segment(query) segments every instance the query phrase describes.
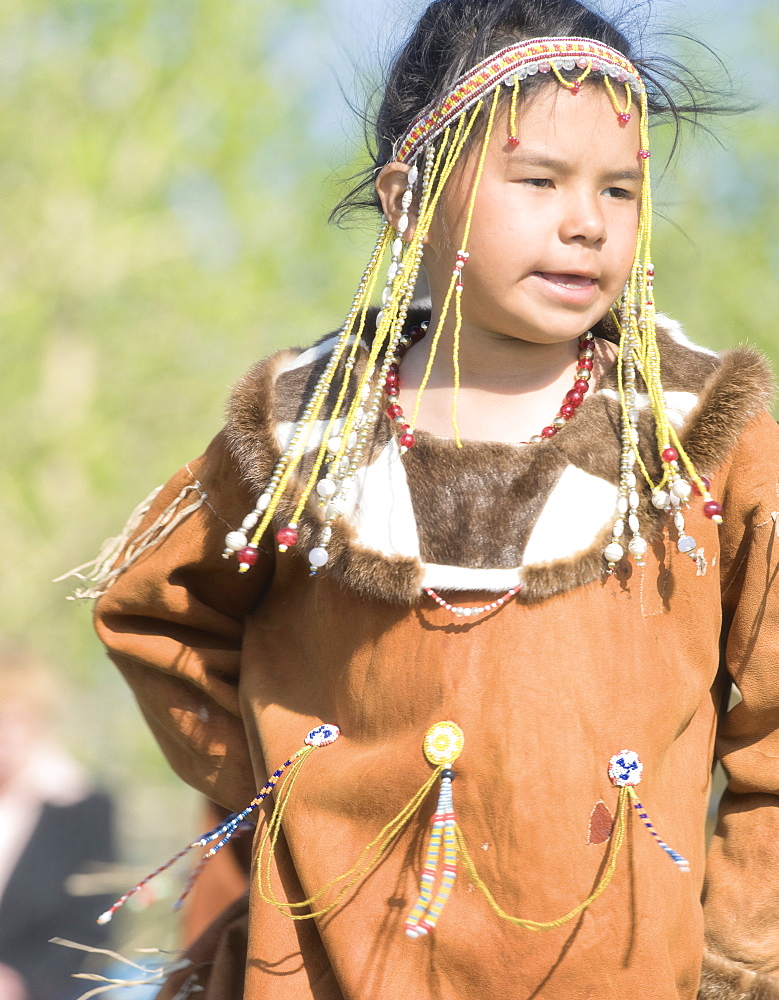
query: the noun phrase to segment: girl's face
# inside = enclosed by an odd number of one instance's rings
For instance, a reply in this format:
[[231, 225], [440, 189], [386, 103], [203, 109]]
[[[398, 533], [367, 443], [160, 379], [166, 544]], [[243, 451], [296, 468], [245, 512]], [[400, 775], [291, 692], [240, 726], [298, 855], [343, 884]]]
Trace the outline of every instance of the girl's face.
[[[621, 294], [632, 267], [636, 245], [642, 175], [637, 108], [628, 124], [621, 123], [602, 83], [591, 84], [575, 95], [550, 81], [519, 107], [517, 147], [509, 146], [506, 115], [497, 116], [475, 202], [468, 246], [470, 257], [463, 270], [463, 334], [497, 334], [534, 343], [555, 343], [575, 338], [598, 322]], [[450, 180], [429, 235], [424, 261], [430, 283], [435, 316], [451, 279], [454, 254], [459, 250], [481, 146], [477, 141], [462, 167]]]

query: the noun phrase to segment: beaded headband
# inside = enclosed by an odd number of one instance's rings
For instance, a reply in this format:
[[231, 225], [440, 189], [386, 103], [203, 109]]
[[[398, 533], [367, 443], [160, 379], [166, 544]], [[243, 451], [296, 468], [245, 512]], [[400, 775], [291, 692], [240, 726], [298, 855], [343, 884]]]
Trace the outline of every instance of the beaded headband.
[[[634, 261], [621, 299], [609, 313], [620, 333], [616, 371], [621, 413], [621, 457], [617, 506], [611, 539], [603, 552], [608, 573], [629, 553], [641, 566], [648, 547], [639, 518], [639, 477], [649, 485], [653, 507], [672, 514], [679, 550], [694, 557], [697, 544], [685, 531], [683, 509], [694, 490], [703, 497], [705, 515], [720, 524], [722, 509], [708, 492], [708, 482], [697, 473], [668, 417], [661, 375], [653, 293], [654, 269], [651, 260], [652, 209], [647, 92], [638, 71], [620, 52], [594, 40], [573, 37], [530, 39], [502, 49], [460, 77], [441, 103], [424, 109], [396, 145], [395, 158], [410, 167], [396, 230], [385, 220], [349, 312], [290, 439], [253, 511], [225, 538], [225, 559], [237, 554], [240, 572], [246, 572], [258, 560], [259, 544], [287, 492], [295, 489], [293, 516], [275, 534], [281, 553], [297, 544], [300, 519], [311, 498], [317, 498], [322, 512], [318, 538], [308, 554], [312, 576], [327, 566], [333, 526], [354, 504], [355, 478], [364, 461], [378, 420], [386, 413], [395, 427], [400, 455], [414, 445], [414, 426], [447, 318], [453, 309], [453, 370], [452, 422], [456, 444], [461, 447], [457, 419], [461, 306], [470, 231], [478, 188], [504, 84], [511, 88], [508, 144], [517, 146], [517, 106], [522, 81], [539, 73], [548, 74], [575, 96], [588, 76], [600, 77], [621, 124], [629, 123], [635, 95], [639, 116], [638, 158], [642, 164], [641, 204]], [[398, 364], [415, 339], [403, 331], [428, 235], [442, 193], [479, 119], [485, 120], [460, 246], [452, 261], [452, 277], [443, 302], [414, 409], [408, 423], [398, 403]], [[553, 436], [575, 412], [587, 388], [592, 364], [588, 332], [583, 341], [574, 385], [558, 415], [531, 444]], [[653, 420], [661, 475], [655, 483], [639, 450], [637, 378], [643, 379]], [[387, 253], [391, 255], [371, 346], [362, 342], [368, 313]], [[415, 225], [410, 233], [412, 203], [416, 208]], [[625, 90], [621, 104], [613, 81]], [[503, 603], [518, 591], [516, 587], [497, 603]], [[574, 80], [562, 75], [580, 71]]]
[[[416, 118], [403, 138], [396, 144], [394, 158], [402, 162], [411, 162], [423, 145], [436, 139], [450, 123], [501, 84], [513, 85], [537, 74], [553, 72], [564, 87], [568, 82], [560, 79], [559, 74], [579, 68], [587, 74], [603, 74], [629, 86], [637, 97], [644, 93], [644, 85], [635, 67], [620, 52], [593, 40], [573, 37], [569, 38], [536, 38], [506, 47], [483, 61], [459, 79], [443, 103], [430, 105]], [[569, 85], [577, 93], [582, 80]]]

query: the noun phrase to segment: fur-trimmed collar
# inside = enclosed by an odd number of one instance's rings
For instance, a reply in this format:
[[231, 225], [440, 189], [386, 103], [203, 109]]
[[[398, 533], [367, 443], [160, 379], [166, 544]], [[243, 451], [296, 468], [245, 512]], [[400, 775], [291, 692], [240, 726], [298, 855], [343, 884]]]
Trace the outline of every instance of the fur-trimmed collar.
[[[367, 598], [411, 605], [419, 600], [422, 585], [444, 590], [502, 592], [521, 581], [520, 600], [530, 603], [590, 582], [603, 574], [602, 552], [610, 537], [618, 494], [619, 420], [616, 373], [613, 369], [581, 407], [580, 415], [552, 439], [528, 448], [488, 442], [465, 442], [460, 450], [450, 441], [417, 432], [417, 444], [402, 459], [387, 420], [379, 421], [368, 462], [358, 473], [351, 509], [334, 526], [327, 572]], [[745, 426], [771, 402], [774, 381], [766, 362], [751, 349], [739, 348], [718, 355], [689, 343], [674, 322], [661, 320], [658, 331], [669, 416], [700, 473], [711, 472], [727, 457]], [[331, 335], [305, 351], [282, 351], [252, 368], [235, 387], [229, 410], [228, 439], [244, 479], [259, 493], [263, 490], [336, 340]], [[288, 521], [325, 426], [324, 419], [310, 441], [308, 454], [277, 512], [277, 527]], [[315, 543], [322, 516], [315, 496], [300, 521], [298, 550], [306, 553]], [[645, 490], [639, 511], [648, 541], [660, 536], [665, 516], [653, 509]], [[656, 451], [647, 399], [639, 397], [641, 451], [647, 457]], [[410, 315], [409, 326], [423, 317]]]

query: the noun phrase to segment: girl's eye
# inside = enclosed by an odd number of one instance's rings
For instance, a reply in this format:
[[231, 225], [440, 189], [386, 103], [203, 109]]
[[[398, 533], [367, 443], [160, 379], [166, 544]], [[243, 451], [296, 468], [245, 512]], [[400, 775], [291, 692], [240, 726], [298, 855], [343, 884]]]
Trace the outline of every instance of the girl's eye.
[[524, 183], [537, 187], [542, 188], [551, 187], [553, 182], [548, 178], [526, 178]]
[[606, 188], [605, 194], [612, 198], [623, 199], [632, 199], [634, 194], [626, 189], [615, 187]]

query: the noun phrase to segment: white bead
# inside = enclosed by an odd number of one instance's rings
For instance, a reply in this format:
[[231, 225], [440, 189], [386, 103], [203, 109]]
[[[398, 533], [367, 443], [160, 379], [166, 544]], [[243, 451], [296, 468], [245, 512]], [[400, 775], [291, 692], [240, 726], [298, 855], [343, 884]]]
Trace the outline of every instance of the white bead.
[[690, 497], [691, 491], [691, 486], [686, 480], [679, 478], [672, 484], [671, 489], [672, 493], [681, 500], [686, 500]]
[[341, 436], [333, 436], [328, 440], [327, 445], [327, 450], [331, 455], [336, 455], [340, 449], [341, 445]]
[[382, 305], [386, 307], [392, 295], [392, 289], [390, 286], [386, 286], [382, 292]]
[[669, 499], [671, 507], [676, 508], [680, 506], [682, 501], [675, 494], [671, 493]]
[[677, 545], [678, 549], [681, 553], [687, 553], [691, 552], [695, 549], [697, 544], [694, 538], [688, 535], [684, 535], [679, 538]]
[[637, 483], [637, 479], [635, 473], [629, 471], [625, 476], [625, 482], [627, 486], [631, 488], [635, 488]]
[[685, 524], [684, 515], [680, 512], [675, 513], [673, 518], [675, 527], [680, 534], [684, 534]]
[[326, 526], [321, 530], [320, 535], [320, 542], [324, 544], [328, 543], [332, 537], [332, 527]]
[[330, 501], [325, 510], [325, 515], [327, 519], [333, 519], [343, 515], [345, 508], [345, 504], [343, 499], [339, 497]]
[[380, 310], [376, 316], [375, 324], [377, 329], [379, 328], [383, 319], [384, 315], [384, 310]]
[[336, 491], [335, 483], [331, 479], [323, 478], [317, 484], [316, 491], [319, 496], [324, 499], [328, 499], [334, 495]]
[[605, 559], [609, 562], [617, 562], [624, 556], [624, 551], [621, 545], [618, 542], [614, 541], [607, 545], [603, 554]]
[[393, 261], [388, 268], [387, 275], [387, 279], [389, 283], [395, 278], [398, 273], [399, 269], [399, 265]]
[[669, 494], [662, 490], [657, 490], [652, 493], [651, 501], [654, 507], [660, 510], [664, 510], [668, 506]]
[[260, 497], [255, 509], [259, 512], [263, 512], [268, 509], [272, 498], [272, 493], [265, 493]]
[[618, 497], [617, 505], [617, 509], [618, 513], [623, 514], [627, 513], [628, 509], [628, 499], [625, 495]]
[[631, 513], [628, 518], [628, 522], [630, 530], [634, 533], [638, 532], [640, 529], [640, 525], [639, 520], [637, 514]]
[[402, 208], [405, 210], [409, 208], [413, 199], [413, 192], [409, 190], [406, 190], [403, 195], [401, 201]]
[[241, 528], [245, 531], [249, 531], [255, 527], [259, 519], [257, 512], [252, 512], [244, 518]]
[[225, 547], [237, 552], [245, 547], [248, 543], [247, 535], [240, 531], [230, 531], [225, 538]]
[[634, 510], [638, 508], [640, 501], [638, 492], [635, 489], [630, 491], [629, 496], [629, 504], [630, 508]]
[[624, 520], [620, 519], [615, 522], [613, 529], [612, 534], [614, 538], [620, 538], [624, 533]]
[[646, 553], [648, 546], [646, 540], [639, 536], [635, 536], [630, 542], [628, 546], [629, 552], [636, 557], [641, 557]]
[[397, 231], [402, 234], [405, 233], [408, 228], [409, 224], [409, 219], [407, 214], [403, 213], [398, 220]]
[[418, 178], [418, 169], [416, 165], [412, 165], [408, 173], [407, 182], [409, 186], [413, 186]]
[[316, 568], [321, 568], [329, 561], [329, 554], [324, 547], [319, 546], [312, 549], [309, 553], [309, 561], [310, 565]]
[[629, 418], [632, 425], [637, 425], [639, 421], [640, 417], [640, 410], [633, 408], [629, 412]]
[[358, 435], [356, 431], [352, 431], [349, 436], [347, 440], [347, 447], [350, 449], [354, 448], [357, 443], [358, 439]]
[[401, 254], [404, 245], [402, 240], [399, 236], [393, 241], [392, 248], [392, 252], [393, 256], [397, 257]]

